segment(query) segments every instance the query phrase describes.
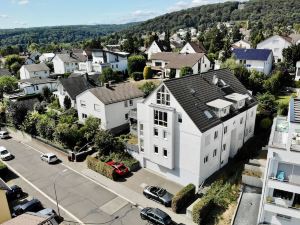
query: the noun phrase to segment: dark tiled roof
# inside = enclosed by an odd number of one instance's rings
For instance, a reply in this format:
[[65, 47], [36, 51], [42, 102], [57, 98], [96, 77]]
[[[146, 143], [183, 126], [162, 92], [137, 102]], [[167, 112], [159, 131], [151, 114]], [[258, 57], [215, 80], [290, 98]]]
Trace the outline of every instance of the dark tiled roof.
[[124, 83], [114, 84], [113, 84], [109, 87], [99, 87], [88, 90], [94, 95], [104, 104], [110, 104], [127, 100], [142, 97], [144, 96], [144, 93], [133, 84], [129, 82]]
[[238, 48], [233, 50], [233, 53], [237, 59], [242, 60], [255, 60], [266, 61], [271, 53], [272, 53], [272, 50], [268, 49], [244, 49]]
[[29, 79], [24, 79], [19, 81], [19, 83], [37, 84], [55, 83], [57, 82], [57, 80], [49, 78], [31, 78]]
[[77, 53], [71, 52], [72, 53], [57, 54], [56, 56], [60, 58], [63, 62], [67, 63], [74, 62], [85, 62], [87, 59], [87, 57], [81, 53]]
[[[170, 91], [201, 132], [204, 132], [215, 126], [219, 124], [224, 120], [228, 119], [228, 117], [222, 118], [218, 118], [213, 112], [210, 107], [205, 104], [214, 100], [219, 99], [227, 100], [224, 96], [228, 95], [232, 93], [249, 94], [247, 90], [239, 81], [233, 74], [233, 73], [226, 69], [207, 72], [202, 74], [186, 76], [182, 78], [168, 80], [163, 82]], [[227, 85], [223, 87], [219, 87], [222, 85], [216, 85], [212, 83], [214, 76], [216, 76], [219, 80], [223, 80]], [[257, 104], [255, 98], [252, 98], [251, 101], [247, 100], [247, 108], [251, 107]], [[231, 112], [229, 116], [234, 116], [236, 112], [235, 113]], [[208, 118], [207, 114], [211, 115], [211, 118]], [[242, 109], [245, 110], [246, 108]]]
[[97, 86], [93, 80], [88, 80], [83, 76], [79, 76], [81, 77], [76, 77], [60, 79], [60, 82], [64, 89], [69, 95], [72, 100], [75, 100], [77, 95], [78, 95], [87, 90], [93, 88]]
[[206, 49], [205, 48], [201, 42], [198, 43], [194, 42], [189, 42], [189, 43], [192, 47], [196, 53], [206, 53]]

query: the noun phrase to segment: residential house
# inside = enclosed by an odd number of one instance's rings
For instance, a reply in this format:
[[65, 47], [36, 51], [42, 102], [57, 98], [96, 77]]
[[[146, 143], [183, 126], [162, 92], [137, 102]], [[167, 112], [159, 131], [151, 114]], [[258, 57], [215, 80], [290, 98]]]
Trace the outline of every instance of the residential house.
[[251, 42], [241, 39], [243, 40], [240, 40], [236, 42], [233, 44], [232, 44], [231, 48], [232, 46], [232, 49], [240, 48], [245, 49], [250, 49], [251, 47]]
[[234, 49], [233, 52], [234, 57], [236, 58], [236, 62], [243, 65], [249, 70], [255, 70], [263, 73], [267, 75], [271, 74], [273, 59], [273, 55], [272, 50], [266, 49]]
[[151, 58], [152, 62], [151, 66], [153, 70], [160, 71], [162, 72], [162, 76], [167, 78], [170, 74], [172, 70], [176, 73], [175, 77], [179, 77], [180, 75], [180, 69], [183, 67], [190, 67], [193, 69], [193, 73], [196, 74], [206, 72], [210, 70], [210, 66], [211, 64], [209, 60], [205, 54], [203, 53], [183, 54], [171, 52], [160, 52], [162, 53], [158, 53], [152, 54]]
[[257, 44], [257, 49], [268, 49], [272, 50], [275, 62], [275, 63], [282, 62], [283, 60], [283, 49], [287, 48], [292, 45], [292, 38], [283, 36], [276, 35], [271, 37], [270, 37], [263, 41]]
[[55, 57], [55, 53], [44, 53], [39, 57], [39, 61], [42, 62], [46, 63], [47, 62], [51, 62], [54, 57]]
[[58, 80], [57, 91], [53, 93], [58, 99], [61, 107], [64, 108], [64, 101], [66, 97], [70, 98], [71, 102], [71, 107], [77, 109], [76, 98], [78, 95], [89, 89], [93, 88], [97, 86], [97, 80], [99, 76], [100, 75], [95, 75], [91, 76], [84, 74], [85, 75], [73, 76], [72, 75], [68, 78], [61, 78]]
[[21, 91], [22, 89], [23, 94], [25, 95], [40, 94], [42, 93], [44, 88], [46, 87], [49, 88], [50, 91], [53, 92], [57, 90], [57, 80], [48, 78], [32, 78], [28, 79], [21, 80], [18, 82], [18, 86]]
[[263, 186], [258, 217], [258, 224], [291, 225], [296, 225], [300, 224], [300, 181], [299, 177], [300, 171], [300, 98], [291, 98], [289, 106], [288, 117], [277, 116], [274, 120], [269, 140], [266, 170], [264, 176]]
[[9, 188], [4, 181], [0, 178], [0, 224], [4, 223], [4, 222], [9, 220], [11, 219], [11, 215], [7, 199], [6, 195], [6, 191], [10, 189]]
[[163, 83], [145, 99], [137, 104], [138, 130], [139, 152], [132, 155], [141, 162], [142, 166], [151, 170], [168, 179], [183, 185], [190, 183], [195, 184], [197, 188], [210, 176], [215, 172], [225, 166], [230, 158], [234, 157], [246, 141], [253, 136], [254, 130], [257, 106], [256, 100], [251, 96], [247, 90], [229, 70], [219, 70], [205, 73], [198, 75], [190, 75], [180, 78], [163, 81]]
[[197, 42], [190, 42], [186, 43], [184, 47], [181, 49], [180, 53], [182, 54], [186, 54], [201, 53], [205, 53], [207, 52], [205, 48], [201, 42], [195, 43]]
[[42, 53], [40, 53], [36, 51], [37, 52], [29, 53], [24, 59], [24, 65], [36, 64], [38, 61], [41, 54]]
[[49, 77], [50, 73], [50, 70], [48, 66], [44, 63], [41, 63], [37, 64], [23, 65], [20, 69], [20, 78], [21, 80], [25, 79], [38, 78], [45, 78]]
[[296, 64], [296, 68], [295, 81], [299, 81], [300, 79], [300, 62], [299, 60]]
[[128, 129], [129, 122], [130, 118], [129, 117], [130, 111], [136, 109], [137, 101], [142, 100], [144, 95], [144, 93], [136, 87], [133, 83], [125, 82], [126, 83], [111, 84], [107, 84], [104, 86], [91, 89], [87, 90], [76, 97], [77, 106], [78, 114], [79, 121], [83, 123], [88, 116], [92, 116], [101, 119], [101, 126], [103, 129], [112, 131], [114, 133], [118, 133], [123, 130]]
[[60, 74], [71, 73], [79, 69], [79, 63], [81, 62], [85, 62], [87, 61], [87, 57], [82, 53], [78, 53], [70, 52], [68, 53], [56, 54], [52, 61], [54, 66], [54, 70], [55, 74]]
[[28, 212], [25, 213], [20, 215], [12, 219], [1, 224], [2, 225], [58, 225], [58, 224], [55, 218], [55, 215], [49, 216], [42, 215], [38, 213]]
[[164, 43], [164, 41], [153, 41], [149, 48], [147, 49], [146, 54], [148, 55], [148, 59], [151, 59], [151, 56], [156, 53], [158, 53], [170, 51], [170, 49], [168, 49], [168, 48]]

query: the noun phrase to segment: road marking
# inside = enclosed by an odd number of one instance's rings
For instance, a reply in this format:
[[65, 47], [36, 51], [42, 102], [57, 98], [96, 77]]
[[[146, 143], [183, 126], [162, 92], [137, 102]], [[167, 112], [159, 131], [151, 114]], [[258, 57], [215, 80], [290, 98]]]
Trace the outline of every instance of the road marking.
[[[56, 201], [55, 201], [50, 197], [42, 191], [36, 186], [28, 180], [14, 169], [8, 164], [5, 162], [3, 162], [7, 167], [21, 178], [31, 186], [37, 191], [41, 194], [51, 202], [55, 205], [56, 205]], [[85, 224], [70, 212], [64, 208], [64, 207], [59, 204], [58, 203], [59, 208], [63, 210], [66, 213], [80, 224], [84, 225]]]
[[[119, 194], [113, 190], [106, 186], [85, 175], [79, 172], [67, 165], [63, 163], [60, 164], [72, 171], [87, 179], [96, 184], [116, 195], [122, 198], [127, 201], [133, 205], [139, 207], [137, 208], [143, 209], [143, 207], [138, 205], [138, 204]], [[42, 152], [39, 150], [21, 141], [18, 142], [28, 147], [41, 154], [44, 154], [44, 152]]]

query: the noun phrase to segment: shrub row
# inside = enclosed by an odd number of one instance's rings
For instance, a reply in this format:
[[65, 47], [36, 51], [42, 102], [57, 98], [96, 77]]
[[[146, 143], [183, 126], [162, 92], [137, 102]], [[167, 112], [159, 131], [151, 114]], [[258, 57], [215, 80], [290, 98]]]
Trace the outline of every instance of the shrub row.
[[117, 175], [112, 167], [106, 164], [106, 163], [99, 160], [90, 156], [88, 156], [87, 159], [87, 164], [88, 168], [112, 180], [116, 180], [117, 179]]
[[130, 77], [136, 81], [143, 80], [144, 79], [143, 72], [134, 72], [129, 76], [132, 76]]
[[103, 162], [107, 162], [112, 160], [116, 162], [120, 162], [124, 163], [125, 166], [128, 167], [129, 171], [135, 171], [139, 169], [140, 168], [140, 164], [139, 161], [134, 158], [128, 153], [123, 152], [121, 153], [112, 153], [112, 154], [108, 156], [103, 156], [105, 155], [100, 156], [100, 160]]
[[179, 191], [172, 199], [172, 206], [171, 206], [173, 211], [177, 213], [182, 209], [188, 205], [195, 197], [195, 192], [196, 188], [195, 185], [191, 184], [188, 184], [188, 185]]
[[0, 161], [0, 171], [6, 169], [7, 167], [4, 163]]
[[197, 224], [201, 224], [201, 220], [205, 217], [202, 215], [207, 215], [211, 209], [212, 209], [214, 205], [212, 199], [207, 197], [205, 197], [200, 200], [202, 201], [200, 201], [193, 206], [192, 211], [192, 216], [193, 222]]

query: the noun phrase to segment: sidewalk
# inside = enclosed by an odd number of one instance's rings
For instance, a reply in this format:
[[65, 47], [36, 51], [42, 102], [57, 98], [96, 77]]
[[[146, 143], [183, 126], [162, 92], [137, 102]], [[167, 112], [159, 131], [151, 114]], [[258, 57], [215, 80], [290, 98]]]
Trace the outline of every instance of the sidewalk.
[[[86, 162], [69, 162], [66, 154], [60, 151], [55, 148], [34, 139], [23, 137], [18, 134], [11, 133], [11, 135], [15, 140], [20, 142], [36, 150], [44, 153], [51, 152], [55, 153], [65, 166], [74, 171], [89, 179], [117, 195], [123, 198], [132, 204], [137, 206], [141, 208], [148, 207], [152, 207], [159, 208], [169, 214], [174, 221], [179, 224], [190, 225], [195, 225], [185, 214], [177, 214], [173, 212], [170, 208], [167, 208], [160, 204], [144, 197], [141, 191], [143, 187], [136, 184], [135, 180], [140, 178], [145, 180], [145, 182], [149, 182], [148, 177], [142, 177], [147, 175], [151, 176], [149, 172], [144, 169], [141, 169], [137, 178], [134, 180], [135, 173], [132, 177], [128, 178], [129, 182], [116, 182], [109, 179], [87, 168]], [[174, 193], [178, 191], [181, 187], [178, 185], [174, 184], [170, 191]], [[151, 175], [157, 178], [164, 188], [167, 184], [163, 180], [163, 178], [160, 178], [156, 175]]]

